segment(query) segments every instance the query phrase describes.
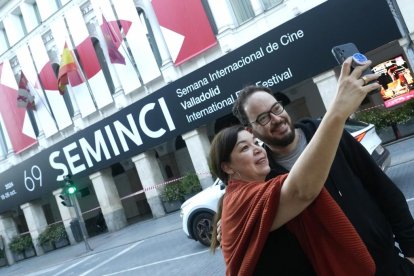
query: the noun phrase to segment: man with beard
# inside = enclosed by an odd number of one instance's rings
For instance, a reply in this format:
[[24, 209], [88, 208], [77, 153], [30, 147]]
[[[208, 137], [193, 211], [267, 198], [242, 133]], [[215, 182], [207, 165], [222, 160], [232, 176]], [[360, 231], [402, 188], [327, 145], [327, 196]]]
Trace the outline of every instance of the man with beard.
[[[414, 275], [414, 222], [405, 199], [401, 192], [389, 178], [385, 175], [362, 145], [355, 140], [350, 134], [344, 131], [342, 138], [327, 180], [325, 186], [330, 194], [340, 207], [364, 242], [376, 265], [376, 275]], [[249, 86], [241, 90], [233, 108], [233, 114], [258, 138], [264, 142], [271, 169], [268, 179], [289, 171], [307, 145], [318, 127], [319, 121], [313, 120], [302, 120], [294, 126], [290, 117], [283, 107], [274, 97], [271, 90], [265, 87]], [[269, 232], [267, 246], [263, 250], [258, 263], [256, 273], [262, 275], [268, 275], [269, 271], [260, 271], [261, 267], [270, 267], [269, 263], [278, 268], [278, 275], [316, 275], [307, 257], [294, 236], [283, 226], [277, 230]], [[399, 243], [399, 248], [395, 247], [395, 242]], [[405, 257], [398, 255], [402, 253]]]

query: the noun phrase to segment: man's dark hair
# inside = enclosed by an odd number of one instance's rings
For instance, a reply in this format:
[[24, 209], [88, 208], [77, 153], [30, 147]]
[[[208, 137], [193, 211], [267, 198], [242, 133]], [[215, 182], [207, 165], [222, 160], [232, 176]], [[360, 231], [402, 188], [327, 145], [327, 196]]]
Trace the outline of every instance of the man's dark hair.
[[246, 102], [250, 96], [256, 92], [263, 91], [268, 93], [272, 95], [273, 96], [272, 90], [266, 87], [251, 85], [244, 88], [239, 92], [238, 97], [235, 102], [232, 109], [233, 115], [238, 118], [238, 119], [242, 125], [246, 126], [250, 125], [250, 123], [246, 113], [245, 112], [244, 107]]
[[287, 106], [291, 102], [289, 98], [290, 97], [288, 97], [282, 92], [279, 91], [274, 93], [273, 94], [279, 103], [280, 102], [284, 107]]

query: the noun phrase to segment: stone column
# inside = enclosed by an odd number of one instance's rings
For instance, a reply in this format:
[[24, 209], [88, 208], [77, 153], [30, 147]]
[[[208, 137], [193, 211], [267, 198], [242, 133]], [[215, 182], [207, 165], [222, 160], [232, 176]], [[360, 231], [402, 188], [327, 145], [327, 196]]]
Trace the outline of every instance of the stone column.
[[12, 239], [19, 234], [17, 227], [17, 226], [14, 220], [11, 212], [7, 212], [9, 213], [4, 213], [0, 215], [0, 235], [2, 236], [4, 245], [5, 251], [4, 250], [9, 265], [11, 265], [15, 263], [14, 259], [13, 254], [9, 248], [9, 245]]
[[112, 176], [112, 170], [108, 168], [89, 176], [93, 184], [96, 194], [99, 203], [109, 232], [117, 231], [118, 230], [124, 228], [127, 224], [125, 213], [117, 190], [114, 180]]
[[144, 153], [138, 155], [132, 158], [136, 168], [148, 202], [154, 217], [160, 217], [166, 215], [158, 192], [155, 188], [155, 185], [163, 183], [164, 181], [159, 165], [155, 156], [155, 151], [151, 150]]
[[325, 108], [328, 109], [332, 102], [335, 97], [336, 93], [337, 83], [338, 81], [336, 76], [334, 70], [330, 70], [330, 71], [325, 72], [313, 78], [313, 82], [317, 85], [318, 89], [324, 104]]
[[201, 127], [203, 128], [196, 129], [182, 135], [182, 138], [186, 141], [187, 149], [189, 153], [194, 167], [203, 189], [207, 188], [213, 184], [212, 176], [211, 176], [208, 164], [208, 156], [210, 148], [210, 143], [207, 134], [206, 127]]
[[76, 213], [73, 207], [67, 207], [61, 204], [62, 199], [58, 196], [63, 193], [63, 189], [61, 188], [54, 191], [53, 190], [53, 194], [55, 197], [59, 210], [66, 232], [68, 236], [69, 241], [72, 245], [77, 243], [73, 235], [72, 230], [70, 226], [70, 222], [74, 219], [76, 219]]
[[[414, 68], [414, 49], [413, 51], [414, 46], [411, 44], [409, 42], [407, 38], [402, 38], [398, 40], [401, 47], [402, 47], [407, 58], [407, 62], [411, 65], [411, 68]], [[414, 40], [414, 33], [410, 36], [413, 37], [410, 39]]]
[[33, 201], [21, 205], [20, 207], [23, 211], [28, 227], [37, 255], [44, 255], [44, 250], [38, 242], [38, 238], [39, 234], [45, 230], [47, 226], [47, 222], [41, 203], [37, 201]]

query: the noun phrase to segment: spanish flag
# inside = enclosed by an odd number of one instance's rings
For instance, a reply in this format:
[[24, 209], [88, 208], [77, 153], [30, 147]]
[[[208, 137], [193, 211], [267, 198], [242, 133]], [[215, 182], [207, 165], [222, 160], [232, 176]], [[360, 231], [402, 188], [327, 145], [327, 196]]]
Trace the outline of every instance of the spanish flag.
[[81, 79], [79, 75], [78, 68], [74, 57], [72, 53], [68, 48], [66, 42], [61, 56], [61, 61], [58, 76], [58, 88], [60, 92], [61, 96], [62, 95], [64, 94], [64, 90], [66, 85], [69, 84], [69, 79], [72, 78], [77, 78]]

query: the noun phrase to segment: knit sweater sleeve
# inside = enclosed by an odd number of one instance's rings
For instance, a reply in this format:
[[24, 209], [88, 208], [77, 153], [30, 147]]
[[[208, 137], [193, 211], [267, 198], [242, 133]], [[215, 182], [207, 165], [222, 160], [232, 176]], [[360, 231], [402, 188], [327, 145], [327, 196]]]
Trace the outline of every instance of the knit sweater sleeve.
[[350, 135], [344, 132], [341, 142], [341, 147], [343, 148], [348, 160], [356, 174], [360, 177], [365, 188], [374, 199], [388, 220], [392, 228], [396, 240], [405, 256], [414, 257], [414, 221], [403, 193], [399, 189], [393, 182], [377, 165], [365, 148]]

